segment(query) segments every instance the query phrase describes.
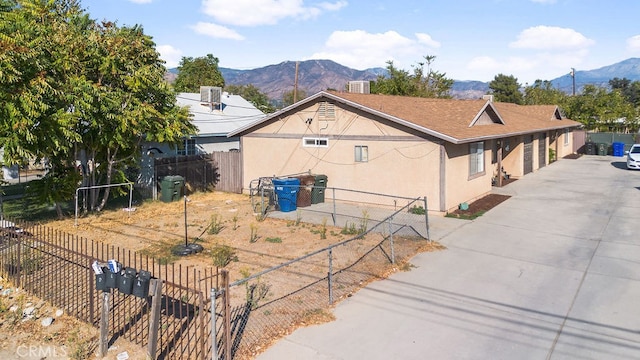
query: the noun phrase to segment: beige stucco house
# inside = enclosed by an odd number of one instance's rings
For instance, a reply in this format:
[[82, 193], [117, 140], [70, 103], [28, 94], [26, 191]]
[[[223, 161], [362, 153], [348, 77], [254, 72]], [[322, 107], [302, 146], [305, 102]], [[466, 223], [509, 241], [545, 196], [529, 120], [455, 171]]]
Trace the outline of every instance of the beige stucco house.
[[573, 152], [571, 132], [581, 124], [564, 118], [556, 106], [524, 106], [494, 102], [490, 99], [476, 100], [433, 99], [382, 95], [333, 92], [321, 92], [268, 116], [258, 122], [233, 132], [228, 136], [240, 136], [240, 144], [243, 161], [243, 185], [248, 188], [251, 180], [266, 176], [302, 173], [324, 174], [328, 176], [328, 186], [408, 197], [428, 197], [428, 211], [443, 213], [487, 194], [498, 181], [500, 168], [511, 177], [518, 178], [549, 164], [550, 148], [557, 160]]

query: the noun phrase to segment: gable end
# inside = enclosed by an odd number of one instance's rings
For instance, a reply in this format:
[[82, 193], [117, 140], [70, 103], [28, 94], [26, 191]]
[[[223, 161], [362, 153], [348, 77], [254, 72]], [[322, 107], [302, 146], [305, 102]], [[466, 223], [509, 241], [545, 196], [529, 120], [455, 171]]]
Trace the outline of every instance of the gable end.
[[479, 114], [471, 123], [468, 127], [472, 127], [478, 125], [484, 125], [499, 124], [504, 125], [503, 121], [494, 109], [494, 108], [490, 106], [486, 106]]

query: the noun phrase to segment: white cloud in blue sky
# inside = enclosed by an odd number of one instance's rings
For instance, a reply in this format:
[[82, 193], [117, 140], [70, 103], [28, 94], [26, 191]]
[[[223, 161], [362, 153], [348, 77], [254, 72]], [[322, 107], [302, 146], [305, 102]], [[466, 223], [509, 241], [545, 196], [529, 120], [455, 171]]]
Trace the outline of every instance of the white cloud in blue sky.
[[220, 66], [241, 69], [261, 67], [289, 60], [328, 59], [359, 70], [371, 67], [385, 67], [387, 61], [392, 60], [397, 68], [408, 69], [427, 55], [437, 56], [431, 68], [444, 72], [452, 79], [489, 81], [500, 73], [515, 76], [522, 83], [563, 76], [572, 68], [587, 70], [609, 65], [632, 56], [640, 56], [640, 31], [635, 22], [640, 9], [640, 2], [630, 1], [621, 6], [602, 1], [548, 0], [455, 0], [397, 0], [391, 3], [385, 1], [307, 0], [80, 0], [93, 18], [115, 21], [120, 25], [142, 24], [146, 34], [151, 35], [168, 67], [176, 67], [182, 56], [203, 56], [210, 53], [219, 58]]

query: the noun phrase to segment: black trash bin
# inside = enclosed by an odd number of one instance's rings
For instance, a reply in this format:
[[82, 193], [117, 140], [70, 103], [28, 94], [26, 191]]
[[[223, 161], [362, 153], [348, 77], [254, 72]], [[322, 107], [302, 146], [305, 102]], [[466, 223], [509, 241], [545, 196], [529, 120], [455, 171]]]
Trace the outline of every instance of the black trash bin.
[[588, 142], [586, 143], [585, 144], [585, 154], [588, 155], [597, 155], [597, 144], [593, 142]]
[[118, 290], [122, 293], [127, 295], [132, 294], [134, 278], [135, 278], [137, 271], [133, 268], [127, 267], [118, 278], [117, 284], [118, 286]]
[[314, 204], [323, 203], [325, 200], [325, 192], [327, 185], [328, 177], [325, 175], [315, 175], [315, 182], [311, 192], [311, 203]]
[[149, 289], [150, 285], [151, 273], [147, 271], [141, 270], [135, 280], [133, 284], [133, 290], [132, 292], [134, 296], [144, 298], [148, 297]]

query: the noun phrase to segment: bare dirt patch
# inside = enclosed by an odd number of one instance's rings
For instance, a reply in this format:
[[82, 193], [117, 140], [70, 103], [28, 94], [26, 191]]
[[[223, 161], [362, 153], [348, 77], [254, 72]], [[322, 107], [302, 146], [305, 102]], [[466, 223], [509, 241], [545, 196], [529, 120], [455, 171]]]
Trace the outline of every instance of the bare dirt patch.
[[505, 201], [511, 197], [507, 195], [495, 194], [489, 194], [469, 204], [468, 210], [464, 210], [458, 209], [446, 216], [459, 218], [464, 219], [473, 219], [485, 213], [501, 203]]

